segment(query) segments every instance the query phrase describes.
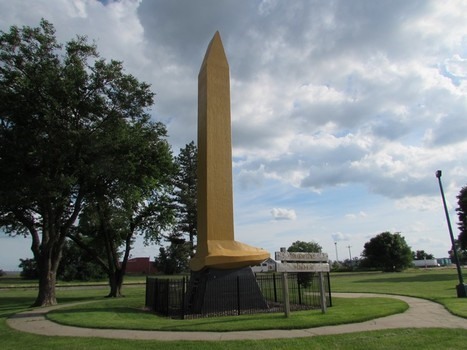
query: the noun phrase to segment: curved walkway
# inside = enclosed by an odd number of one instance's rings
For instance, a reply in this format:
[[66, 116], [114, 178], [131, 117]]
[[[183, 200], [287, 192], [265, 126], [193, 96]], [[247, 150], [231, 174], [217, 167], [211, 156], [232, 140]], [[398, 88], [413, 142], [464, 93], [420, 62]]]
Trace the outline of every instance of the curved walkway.
[[45, 319], [45, 314], [50, 311], [62, 307], [69, 306], [70, 304], [61, 305], [28, 311], [17, 314], [6, 320], [8, 325], [14, 329], [25, 332], [43, 335], [53, 336], [92, 337], [119, 339], [133, 339], [171, 341], [176, 340], [192, 340], [215, 341], [223, 340], [270, 339], [304, 337], [338, 334], [386, 329], [405, 328], [456, 328], [467, 329], [467, 319], [455, 316], [449, 313], [442, 305], [422, 299], [404, 296], [360, 293], [334, 293], [335, 296], [352, 298], [365, 297], [387, 297], [394, 298], [404, 301], [409, 305], [409, 309], [403, 313], [358, 323], [333, 326], [327, 326], [297, 330], [266, 330], [223, 332], [173, 332], [105, 329], [81, 328], [61, 325]]

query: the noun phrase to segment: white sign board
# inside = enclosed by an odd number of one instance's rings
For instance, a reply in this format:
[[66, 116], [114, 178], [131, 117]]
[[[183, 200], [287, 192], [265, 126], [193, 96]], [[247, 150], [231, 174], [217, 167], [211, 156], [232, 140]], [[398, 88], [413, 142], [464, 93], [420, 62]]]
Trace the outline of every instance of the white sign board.
[[284, 300], [286, 318], [289, 317], [290, 311], [288, 290], [287, 283], [287, 278], [286, 276], [288, 272], [315, 272], [319, 273], [319, 280], [321, 304], [322, 313], [326, 313], [326, 300], [323, 275], [323, 272], [329, 272], [330, 270], [328, 259], [328, 255], [325, 253], [285, 252], [285, 248], [281, 248], [281, 252], [275, 252], [275, 260], [279, 260], [282, 262], [276, 264], [276, 272], [283, 272]]
[[278, 263], [276, 266], [276, 271], [279, 272], [329, 272], [330, 268], [328, 263], [296, 263], [286, 262], [284, 263]]
[[293, 262], [328, 262], [328, 255], [325, 253], [315, 253], [295, 252], [275, 252], [275, 260]]

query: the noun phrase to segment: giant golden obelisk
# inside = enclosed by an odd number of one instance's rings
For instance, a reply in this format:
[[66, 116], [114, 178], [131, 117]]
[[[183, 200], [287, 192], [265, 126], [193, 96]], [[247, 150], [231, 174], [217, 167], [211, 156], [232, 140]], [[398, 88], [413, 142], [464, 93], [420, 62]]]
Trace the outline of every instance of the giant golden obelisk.
[[196, 255], [190, 260], [190, 268], [194, 271], [200, 271], [205, 268], [228, 269], [235, 269], [255, 265], [267, 259], [270, 255], [267, 251], [234, 241], [233, 199], [232, 188], [232, 156], [230, 102], [230, 89], [229, 66], [219, 32], [216, 32], [207, 49], [198, 77], [198, 234]]

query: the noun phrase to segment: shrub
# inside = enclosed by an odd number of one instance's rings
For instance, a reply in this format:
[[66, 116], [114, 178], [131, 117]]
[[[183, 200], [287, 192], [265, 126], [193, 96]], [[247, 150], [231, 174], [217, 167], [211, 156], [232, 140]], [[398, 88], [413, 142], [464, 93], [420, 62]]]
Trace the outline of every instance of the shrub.
[[28, 259], [30, 258], [26, 259], [20, 259], [21, 264], [20, 262], [19, 266], [22, 270], [20, 274], [20, 276], [24, 279], [38, 279], [39, 275], [36, 261], [33, 259]]

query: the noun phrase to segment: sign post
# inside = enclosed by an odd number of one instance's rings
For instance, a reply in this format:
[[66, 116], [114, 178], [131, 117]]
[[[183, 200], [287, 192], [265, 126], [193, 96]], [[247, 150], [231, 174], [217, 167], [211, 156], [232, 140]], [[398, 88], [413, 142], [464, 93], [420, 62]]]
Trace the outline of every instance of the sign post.
[[287, 272], [284, 272], [282, 275], [283, 292], [283, 296], [284, 308], [285, 317], [288, 318], [290, 317], [290, 301], [288, 285], [288, 279]]
[[327, 309], [325, 292], [323, 272], [319, 272], [319, 284], [320, 294], [321, 310], [323, 314], [326, 313]]
[[325, 253], [314, 253], [292, 252], [288, 252], [282, 247], [279, 252], [275, 252], [275, 260], [281, 261], [281, 263], [276, 265], [276, 272], [283, 272], [283, 292], [285, 312], [286, 317], [290, 317], [290, 305], [288, 288], [287, 273], [290, 272], [317, 272], [319, 275], [319, 279], [320, 301], [322, 313], [326, 313], [326, 297], [324, 285], [324, 279], [323, 272], [329, 272], [330, 270], [328, 259], [328, 255]]

